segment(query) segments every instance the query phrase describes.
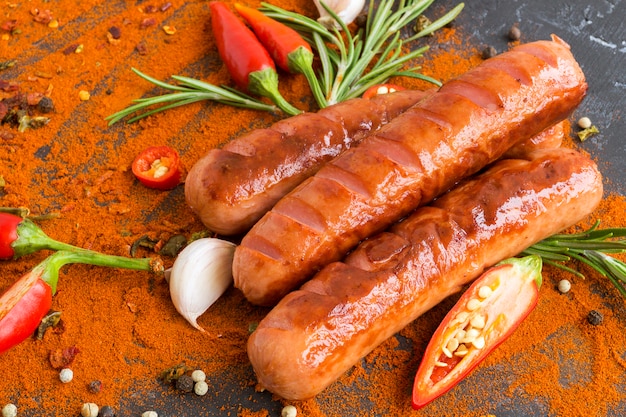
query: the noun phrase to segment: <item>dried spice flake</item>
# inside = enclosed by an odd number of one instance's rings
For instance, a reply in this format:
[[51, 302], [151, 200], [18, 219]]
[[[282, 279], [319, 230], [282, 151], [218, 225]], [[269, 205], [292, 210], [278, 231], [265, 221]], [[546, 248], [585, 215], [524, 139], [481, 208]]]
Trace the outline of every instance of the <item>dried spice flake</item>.
[[173, 26], [166, 25], [162, 27], [162, 28], [165, 33], [169, 35], [174, 35], [176, 32], [176, 28]]
[[593, 136], [599, 133], [599, 129], [594, 125], [590, 127], [582, 130], [578, 132], [577, 131], [577, 135], [581, 141], [584, 141]]
[[54, 369], [60, 369], [65, 368], [71, 364], [77, 355], [80, 351], [76, 346], [72, 346], [62, 349], [58, 349], [51, 351], [49, 357], [49, 361], [51, 365]]

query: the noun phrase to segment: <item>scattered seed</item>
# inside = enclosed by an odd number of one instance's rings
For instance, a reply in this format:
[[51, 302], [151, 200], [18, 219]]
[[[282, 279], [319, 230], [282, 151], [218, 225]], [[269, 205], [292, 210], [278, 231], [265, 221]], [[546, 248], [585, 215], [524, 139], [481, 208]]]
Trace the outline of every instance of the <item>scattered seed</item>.
[[100, 392], [102, 388], [102, 384], [101, 381], [97, 380], [95, 380], [90, 382], [88, 388], [91, 393], [98, 393]]
[[474, 311], [480, 307], [481, 303], [481, 301], [476, 298], [473, 298], [469, 300], [466, 306], [466, 308], [470, 311]]
[[16, 417], [17, 415], [17, 409], [16, 405], [15, 405], [11, 403], [5, 405], [2, 409], [2, 416], [5, 417]]
[[583, 129], [587, 129], [591, 127], [592, 125], [592, 123], [589, 117], [581, 117], [578, 121], [577, 123], [580, 128]]
[[466, 335], [466, 331], [462, 329], [459, 329], [454, 337], [454, 338], [458, 340], [459, 342], [465, 339]]
[[454, 353], [455, 356], [460, 357], [467, 355], [468, 351], [467, 347], [463, 344], [459, 346], [459, 347]]
[[478, 329], [482, 329], [485, 327], [486, 321], [484, 316], [482, 315], [475, 315], [470, 321], [470, 325], [475, 328]]
[[569, 292], [571, 288], [571, 284], [569, 280], [563, 279], [564, 280], [560, 280], [558, 284], [558, 289], [561, 293], [565, 293]]
[[208, 391], [208, 384], [203, 380], [195, 383], [194, 388], [194, 393], [197, 395], [201, 396], [205, 395]]
[[194, 390], [194, 382], [192, 378], [188, 375], [181, 375], [176, 381], [175, 385], [178, 390], [186, 393], [191, 392]]
[[111, 406], [105, 405], [100, 410], [98, 414], [98, 417], [114, 417], [115, 415], [114, 409]]
[[288, 405], [284, 407], [281, 412], [281, 417], [296, 417], [297, 415], [297, 410], [295, 406], [291, 405]]
[[455, 338], [453, 338], [449, 340], [446, 346], [447, 349], [451, 352], [455, 352], [459, 346], [459, 340]]
[[509, 30], [508, 35], [509, 40], [514, 41], [518, 41], [521, 37], [521, 31], [519, 28], [519, 23], [514, 23]]
[[446, 347], [442, 347], [442, 351], [446, 357], [451, 358], [453, 357], [452, 352]]
[[462, 311], [458, 313], [456, 317], [456, 321], [459, 323], [463, 323], [468, 319], [469, 315], [469, 313], [464, 311]]
[[48, 23], [48, 27], [53, 28], [57, 28], [59, 27], [59, 23], [57, 19], [53, 19]]
[[486, 46], [483, 50], [481, 55], [483, 59], [488, 59], [493, 57], [497, 55], [498, 53], [496, 49], [492, 46]]
[[65, 368], [61, 370], [59, 374], [59, 378], [62, 383], [68, 383], [72, 381], [73, 377], [73, 372], [70, 368]]
[[472, 343], [478, 336], [479, 338], [480, 333], [477, 329], [471, 328], [466, 333], [465, 338], [461, 341], [464, 343]]
[[485, 299], [489, 297], [493, 292], [493, 291], [490, 287], [485, 285], [479, 288], [478, 295], [481, 299]]
[[94, 403], [85, 403], [82, 405], [81, 412], [81, 416], [84, 417], [97, 417], [98, 415], [99, 410], [98, 406]]
[[602, 313], [597, 310], [591, 310], [588, 314], [587, 319], [590, 324], [595, 326], [600, 325], [603, 321], [603, 317]]
[[207, 380], [206, 379], [206, 375], [204, 371], [197, 369], [199, 370], [194, 370], [191, 375], [192, 380], [197, 383], [198, 382]]
[[80, 90], [79, 93], [79, 97], [81, 101], [86, 101], [90, 100], [90, 94], [88, 91], [84, 90]]
[[482, 349], [485, 345], [485, 340], [483, 336], [480, 336], [472, 340], [471, 344], [477, 349]]
[[166, 25], [162, 27], [162, 28], [165, 33], [169, 35], [173, 35], [176, 33], [176, 29], [174, 26], [170, 26]]
[[435, 361], [434, 365], [438, 367], [447, 367], [448, 365], [447, 363], [439, 361]]

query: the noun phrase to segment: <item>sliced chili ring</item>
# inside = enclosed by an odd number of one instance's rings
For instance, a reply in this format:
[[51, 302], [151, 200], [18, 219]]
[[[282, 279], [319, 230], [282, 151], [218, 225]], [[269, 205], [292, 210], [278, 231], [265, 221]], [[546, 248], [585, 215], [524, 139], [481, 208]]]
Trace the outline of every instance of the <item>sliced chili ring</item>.
[[132, 164], [132, 172], [141, 183], [147, 187], [162, 190], [166, 190], [174, 188], [180, 183], [181, 177], [181, 168], [180, 159], [177, 151], [168, 146], [154, 146], [146, 149], [137, 155]]
[[362, 96], [362, 98], [369, 99], [378, 95], [390, 93], [397, 91], [405, 90], [405, 87], [404, 87], [389, 83], [385, 83], [383, 84], [378, 84], [368, 88]]
[[412, 404], [414, 409], [420, 409], [452, 388], [480, 363], [492, 350], [505, 341], [536, 306], [542, 278], [541, 274], [542, 262], [539, 256], [532, 255], [522, 258], [510, 258], [489, 269], [470, 286], [446, 316], [435, 332], [426, 349], [414, 381]]

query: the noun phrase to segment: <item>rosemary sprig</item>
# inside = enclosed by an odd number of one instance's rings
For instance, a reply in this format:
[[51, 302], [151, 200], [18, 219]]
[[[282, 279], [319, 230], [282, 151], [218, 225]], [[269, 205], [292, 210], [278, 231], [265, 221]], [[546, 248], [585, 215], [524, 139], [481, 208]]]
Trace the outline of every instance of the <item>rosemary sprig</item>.
[[319, 56], [322, 70], [317, 83], [323, 87], [326, 95], [326, 101], [317, 100], [320, 108], [359, 96], [371, 86], [384, 82], [394, 76], [405, 76], [419, 78], [440, 86], [437, 80], [425, 76], [419, 72], [420, 66], [401, 71], [404, 64], [423, 55], [428, 47], [418, 48], [403, 55], [407, 43], [432, 33], [454, 20], [465, 6], [461, 3], [421, 31], [406, 39], [400, 38], [400, 31], [419, 16], [432, 4], [434, 0], [402, 0], [394, 7], [395, 0], [370, 0], [366, 27], [358, 30], [353, 36], [344, 23], [324, 2], [320, 3], [336, 22], [341, 30], [335, 28], [329, 29], [324, 25], [312, 19], [267, 3], [261, 3], [260, 10], [271, 18], [281, 21], [296, 30], [314, 46]]
[[142, 78], [160, 87], [175, 92], [158, 96], [136, 99], [134, 100], [135, 104], [105, 118], [108, 122], [109, 126], [136, 112], [142, 112], [127, 121], [131, 123], [156, 113], [195, 102], [209, 100], [233, 106], [271, 112], [278, 111], [277, 107], [263, 102], [253, 97], [226, 86], [219, 87], [196, 79], [175, 75], [171, 76], [179, 84], [169, 84], [149, 76], [132, 67], [134, 72]]
[[626, 263], [606, 254], [609, 253], [621, 253], [626, 252], [626, 228], [616, 228], [598, 229], [600, 222], [599, 219], [594, 225], [584, 232], [572, 234], [557, 234], [545, 239], [522, 252], [523, 255], [535, 254], [541, 256], [544, 263], [551, 265], [571, 273], [583, 279], [584, 275], [563, 263], [574, 259], [586, 264], [602, 275], [608, 278], [621, 294], [626, 298]]

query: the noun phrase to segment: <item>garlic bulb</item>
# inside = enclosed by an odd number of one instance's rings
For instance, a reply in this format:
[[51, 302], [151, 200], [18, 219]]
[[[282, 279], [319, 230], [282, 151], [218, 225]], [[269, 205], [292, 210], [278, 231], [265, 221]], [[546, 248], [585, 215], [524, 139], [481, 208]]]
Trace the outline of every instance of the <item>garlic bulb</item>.
[[336, 21], [324, 8], [320, 2], [322, 2], [329, 8], [347, 25], [353, 22], [363, 9], [365, 4], [365, 0], [313, 0], [317, 8], [320, 15], [318, 22], [329, 28], [339, 28], [339, 25]]
[[180, 252], [171, 269], [169, 276], [170, 295], [173, 303], [178, 312], [193, 326], [199, 330], [204, 331], [202, 327], [198, 325], [197, 320], [226, 290], [232, 282], [232, 263], [236, 245], [230, 242], [215, 238], [203, 238], [194, 241]]

